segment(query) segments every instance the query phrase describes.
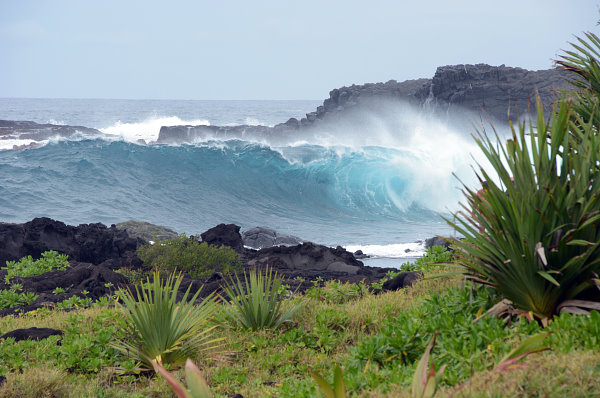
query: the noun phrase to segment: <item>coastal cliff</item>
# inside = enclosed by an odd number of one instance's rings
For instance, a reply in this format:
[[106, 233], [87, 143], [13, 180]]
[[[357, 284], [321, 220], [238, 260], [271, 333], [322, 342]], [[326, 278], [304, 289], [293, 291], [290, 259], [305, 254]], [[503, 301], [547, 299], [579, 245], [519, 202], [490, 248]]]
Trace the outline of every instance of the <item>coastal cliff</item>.
[[261, 126], [162, 126], [157, 142], [161, 143], [180, 142], [188, 142], [197, 139], [243, 139], [247, 137], [261, 135], [271, 140], [297, 134], [298, 130], [309, 130], [318, 128], [326, 123], [339, 121], [352, 117], [356, 110], [376, 110], [384, 103], [402, 102], [407, 103], [423, 112], [427, 112], [436, 117], [447, 118], [453, 116], [475, 116], [497, 123], [505, 123], [509, 118], [513, 120], [530, 112], [529, 107], [534, 101], [537, 92], [546, 108], [557, 98], [557, 92], [569, 88], [564, 72], [557, 69], [533, 71], [513, 67], [479, 64], [475, 65], [455, 65], [438, 67], [432, 79], [419, 79], [400, 82], [393, 80], [383, 83], [370, 83], [334, 89], [318, 108], [299, 120], [294, 118], [273, 127]]

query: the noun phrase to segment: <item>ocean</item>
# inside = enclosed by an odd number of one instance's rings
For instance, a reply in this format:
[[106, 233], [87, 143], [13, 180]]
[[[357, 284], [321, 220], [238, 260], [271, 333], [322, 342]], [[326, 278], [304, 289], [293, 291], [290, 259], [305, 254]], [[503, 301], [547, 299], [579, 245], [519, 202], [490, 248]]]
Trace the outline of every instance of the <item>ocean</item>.
[[320, 105], [322, 101], [222, 101], [164, 100], [51, 99], [0, 99], [0, 119], [83, 126], [100, 129], [101, 135], [48, 139], [37, 149], [13, 150], [13, 145], [29, 144], [28, 140], [0, 140], [0, 222], [23, 222], [45, 215], [72, 225], [100, 222], [108, 225], [132, 219], [163, 225], [188, 234], [200, 233], [220, 223], [235, 223], [244, 229], [264, 226], [311, 241], [332, 246], [341, 245], [352, 251], [359, 250], [376, 257], [366, 264], [392, 266], [422, 255], [424, 238], [454, 234], [443, 219], [459, 208], [461, 181], [470, 185], [476, 181], [471, 166], [478, 160], [476, 148], [469, 131], [456, 131], [426, 113], [398, 104], [388, 106], [389, 117], [380, 114], [368, 116], [369, 122], [353, 128], [344, 125], [304, 137], [301, 132], [287, 142], [275, 144], [255, 137], [247, 140], [208, 140], [176, 145], [153, 144], [162, 125], [275, 125], [293, 117], [300, 118]]

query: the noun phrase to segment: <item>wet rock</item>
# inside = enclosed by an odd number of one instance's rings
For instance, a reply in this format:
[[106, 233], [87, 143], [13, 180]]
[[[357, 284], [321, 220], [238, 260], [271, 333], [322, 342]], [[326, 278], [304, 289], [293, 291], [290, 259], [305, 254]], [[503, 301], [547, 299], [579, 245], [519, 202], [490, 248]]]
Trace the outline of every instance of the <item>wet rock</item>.
[[55, 125], [51, 124], [40, 124], [30, 121], [16, 121], [0, 120], [0, 139], [17, 139], [37, 141], [45, 140], [49, 138], [58, 136], [63, 137], [69, 137], [78, 134], [93, 136], [99, 136], [103, 134], [100, 131], [95, 129], [81, 126]]
[[42, 328], [33, 327], [25, 329], [17, 329], [0, 336], [0, 340], [2, 339], [13, 338], [17, 341], [26, 340], [34, 340], [38, 341], [49, 337], [55, 335], [61, 335], [63, 334], [61, 330], [54, 329], [48, 328]]
[[369, 256], [365, 254], [364, 254], [362, 250], [358, 250], [353, 253], [355, 258], [358, 259], [362, 259], [369, 258]]
[[277, 233], [275, 230], [265, 227], [259, 227], [252, 228], [247, 230], [242, 233], [242, 239], [245, 246], [255, 249], [259, 249], [282, 245], [288, 246], [297, 245], [303, 243], [303, 240], [295, 236]]

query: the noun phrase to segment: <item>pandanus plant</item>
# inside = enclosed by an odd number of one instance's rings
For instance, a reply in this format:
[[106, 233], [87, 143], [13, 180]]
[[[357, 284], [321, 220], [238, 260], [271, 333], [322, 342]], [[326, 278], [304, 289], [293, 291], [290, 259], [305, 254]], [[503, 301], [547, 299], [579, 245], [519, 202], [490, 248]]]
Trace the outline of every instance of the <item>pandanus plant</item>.
[[156, 271], [151, 282], [149, 278], [139, 286], [135, 286], [135, 293], [129, 289], [121, 291], [120, 296], [123, 303], [120, 307], [126, 318], [126, 339], [112, 343], [114, 347], [127, 357], [140, 362], [142, 369], [151, 370], [156, 364], [169, 368], [175, 368], [183, 365], [187, 358], [195, 357], [199, 354], [216, 350], [220, 347], [223, 339], [216, 337], [215, 328], [209, 321], [216, 310], [215, 296], [211, 294], [197, 304], [194, 304], [200, 293], [200, 289], [190, 298], [191, 283], [181, 299], [177, 299], [179, 288], [182, 281], [182, 275], [171, 274], [164, 281]]
[[477, 282], [491, 286], [518, 309], [546, 321], [560, 311], [584, 312], [588, 309], [600, 309], [600, 303], [578, 299], [595, 290], [594, 279], [600, 271], [600, 141], [595, 123], [581, 117], [565, 99], [558, 104], [550, 121], [545, 120], [541, 104], [538, 99], [536, 125], [522, 123], [516, 127], [511, 125], [512, 136], [503, 146], [497, 134], [494, 141], [484, 132], [477, 132], [475, 140], [493, 168], [490, 172], [481, 168], [478, 177], [484, 188], [478, 191], [464, 186], [467, 203], [462, 205], [463, 209], [456, 214], [456, 221], [449, 221], [466, 239], [455, 244], [459, 247], [458, 261], [467, 276]]
[[493, 168], [489, 171], [480, 168], [478, 175], [482, 190], [464, 188], [466, 202], [454, 221], [447, 221], [466, 237], [456, 244], [459, 249], [459, 263], [468, 277], [477, 282], [491, 286], [519, 311], [528, 313], [544, 321], [560, 312], [586, 313], [592, 309], [600, 310], [598, 273], [600, 275], [600, 140], [598, 130], [600, 123], [600, 38], [588, 32], [586, 40], [581, 39], [556, 64], [571, 73], [574, 91], [563, 93], [563, 98], [555, 105], [551, 119], [545, 120], [541, 103], [537, 100], [537, 118], [534, 123], [511, 126], [512, 137], [502, 145], [497, 133], [493, 141], [485, 131], [476, 133], [475, 140]]

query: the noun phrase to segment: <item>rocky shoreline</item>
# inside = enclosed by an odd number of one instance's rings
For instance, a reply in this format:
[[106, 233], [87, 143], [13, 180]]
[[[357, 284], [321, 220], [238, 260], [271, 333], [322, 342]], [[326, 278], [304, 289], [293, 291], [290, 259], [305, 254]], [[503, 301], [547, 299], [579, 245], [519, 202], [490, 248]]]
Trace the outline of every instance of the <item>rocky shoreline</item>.
[[[45, 251], [54, 250], [68, 255], [71, 266], [63, 271], [51, 271], [39, 276], [12, 278], [11, 283], [21, 283], [24, 291], [38, 293], [38, 298], [29, 305], [0, 310], [0, 316], [52, 305], [74, 295], [95, 300], [110, 293], [114, 289], [127, 286], [128, 282], [124, 276], [115, 272], [118, 268], [145, 269], [144, 265], [136, 253], [137, 248], [149, 240], [140, 237], [139, 229], [147, 230], [151, 224], [130, 222], [108, 227], [100, 223], [71, 226], [49, 218], [37, 218], [21, 224], [0, 223], [0, 264], [27, 256], [38, 258]], [[306, 241], [287, 235], [279, 235], [274, 231], [267, 228], [255, 228], [244, 232], [246, 242], [265, 246], [259, 249], [249, 248], [244, 242], [239, 226], [232, 224], [221, 224], [201, 234], [202, 241], [212, 244], [229, 246], [237, 252], [245, 269], [256, 267], [261, 268], [268, 266], [278, 273], [291, 288], [302, 290], [310, 286], [311, 281], [338, 280], [344, 282], [364, 282], [368, 284], [380, 281], [389, 272], [397, 269], [366, 266], [351, 253], [341, 247], [333, 248]], [[203, 286], [201, 297], [220, 290], [225, 278], [219, 272], [208, 278], [194, 280], [187, 275], [181, 285], [187, 287], [191, 282], [194, 291]], [[401, 277], [387, 285], [391, 290], [401, 288], [417, 279], [418, 275], [407, 277], [404, 272]], [[0, 270], [0, 290], [10, 288], [5, 279], [7, 270]], [[164, 234], [175, 233], [165, 228], [153, 226]], [[66, 290], [61, 294], [52, 294], [56, 286]]]

